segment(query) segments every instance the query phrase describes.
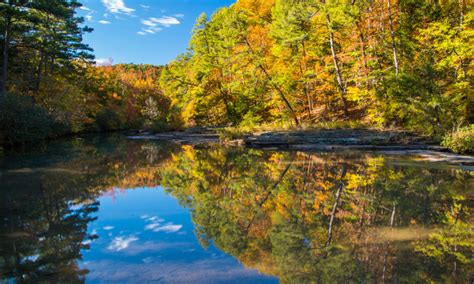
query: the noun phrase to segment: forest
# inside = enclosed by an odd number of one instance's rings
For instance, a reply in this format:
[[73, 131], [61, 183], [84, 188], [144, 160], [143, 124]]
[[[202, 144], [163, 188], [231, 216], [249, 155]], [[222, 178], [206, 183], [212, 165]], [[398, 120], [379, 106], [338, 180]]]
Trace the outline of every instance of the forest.
[[55, 0], [10, 0], [0, 2], [1, 63], [0, 92], [0, 145], [10, 146], [77, 133], [114, 131], [131, 129], [178, 130], [194, 126], [247, 127], [266, 125], [305, 128], [323, 122], [354, 122], [365, 127], [399, 128], [430, 136], [459, 152], [469, 152], [474, 150], [474, 93], [472, 88], [474, 72], [474, 6], [472, 0], [332, 0], [241, 0], [208, 16], [203, 14], [197, 19], [187, 51], [165, 66], [122, 64], [111, 66], [95, 65], [93, 49], [82, 41], [84, 34], [94, 32], [76, 12], [82, 4], [77, 1]]
[[[0, 0], [0, 283], [80, 283], [91, 282], [234, 283], [470, 283], [474, 277], [474, 237], [472, 208], [474, 197], [474, 0], [238, 0], [222, 8], [224, 1], [86, 0]], [[94, 33], [93, 24], [97, 33], [115, 29], [124, 44], [159, 43], [161, 34], [168, 35], [174, 59], [163, 65], [151, 64], [145, 52], [134, 55], [146, 58], [141, 65], [118, 59], [119, 64], [104, 64], [100, 42], [109, 50], [127, 49], [101, 38], [96, 47], [87, 44]], [[160, 10], [173, 7], [185, 8], [173, 19]], [[158, 45], [152, 56], [158, 58], [166, 48]], [[182, 50], [175, 50], [173, 42], [184, 38]], [[181, 30], [194, 28], [187, 35], [177, 33], [179, 22]], [[121, 31], [133, 25], [133, 34]]]

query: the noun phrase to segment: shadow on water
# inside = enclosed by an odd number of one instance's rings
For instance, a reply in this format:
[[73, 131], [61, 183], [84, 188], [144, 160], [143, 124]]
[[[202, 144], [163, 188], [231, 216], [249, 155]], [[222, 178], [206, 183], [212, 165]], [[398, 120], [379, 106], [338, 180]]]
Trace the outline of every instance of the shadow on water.
[[202, 247], [214, 246], [236, 259], [246, 267], [277, 278], [286, 283], [387, 282], [468, 282], [472, 279], [473, 225], [471, 212], [473, 197], [474, 173], [453, 167], [440, 167], [438, 163], [420, 163], [410, 157], [395, 157], [358, 152], [337, 154], [331, 153], [276, 152], [233, 148], [213, 147], [202, 149], [165, 143], [126, 140], [118, 135], [53, 143], [40, 150], [8, 155], [0, 160], [0, 280], [70, 282], [83, 282], [88, 276], [88, 268], [80, 264], [84, 253], [99, 236], [87, 229], [99, 216], [100, 198], [119, 188], [125, 192], [130, 188], [163, 186], [181, 205], [190, 210], [195, 235]]

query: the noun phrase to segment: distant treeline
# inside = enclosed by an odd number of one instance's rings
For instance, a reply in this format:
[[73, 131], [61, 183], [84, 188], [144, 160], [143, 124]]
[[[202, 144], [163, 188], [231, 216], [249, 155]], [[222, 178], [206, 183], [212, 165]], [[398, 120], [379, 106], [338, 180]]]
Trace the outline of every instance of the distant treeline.
[[165, 125], [165, 119], [168, 114], [169, 100], [164, 97], [159, 86], [159, 77], [163, 68], [149, 65], [135, 65], [95, 66], [92, 49], [84, 43], [82, 38], [85, 33], [92, 31], [75, 12], [82, 5], [75, 1], [11, 0], [0, 2], [1, 57], [2, 69], [0, 80], [0, 144], [14, 144], [34, 141], [66, 134], [88, 131], [104, 131]]

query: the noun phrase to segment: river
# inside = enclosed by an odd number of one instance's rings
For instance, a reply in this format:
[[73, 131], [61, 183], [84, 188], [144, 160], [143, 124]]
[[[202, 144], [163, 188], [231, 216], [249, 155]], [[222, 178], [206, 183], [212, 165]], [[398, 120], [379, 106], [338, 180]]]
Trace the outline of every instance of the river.
[[106, 282], [217, 283], [420, 283], [438, 282], [468, 283], [472, 280], [474, 172], [468, 169], [437, 162], [420, 161], [416, 156], [398, 156], [367, 152], [290, 152], [257, 150], [213, 145], [202, 147], [183, 146], [171, 143], [131, 140], [118, 135], [77, 138], [35, 146], [34, 150], [5, 154], [0, 160], [0, 282], [102, 283]]

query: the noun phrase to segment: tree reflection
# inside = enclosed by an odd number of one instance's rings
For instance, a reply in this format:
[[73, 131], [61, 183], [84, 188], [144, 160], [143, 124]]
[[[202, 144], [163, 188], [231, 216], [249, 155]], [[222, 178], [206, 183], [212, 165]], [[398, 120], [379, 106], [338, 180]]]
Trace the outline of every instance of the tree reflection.
[[468, 282], [472, 278], [473, 222], [471, 213], [474, 178], [472, 172], [375, 154], [349, 153], [344, 154], [277, 152], [217, 147], [199, 149], [187, 146], [110, 138], [106, 140], [79, 140], [51, 147], [45, 152], [6, 159], [1, 166], [0, 185], [1, 198], [0, 203], [0, 279], [35, 282], [84, 282], [87, 272], [78, 265], [82, 252], [96, 236], [88, 234], [87, 225], [95, 219], [99, 196], [118, 188], [122, 189], [163, 185], [184, 206], [190, 209], [196, 234], [202, 246], [207, 247], [212, 243], [244, 264], [265, 274], [277, 276], [285, 283], [408, 282]]
[[98, 236], [88, 233], [88, 224], [96, 219], [96, 213], [99, 207], [98, 197], [118, 187], [125, 188], [128, 183], [142, 183], [157, 184], [158, 180], [154, 177], [150, 179], [142, 178], [134, 181], [128, 180], [152, 162], [169, 159], [173, 148], [168, 145], [145, 145], [114, 137], [106, 139], [77, 139], [72, 142], [53, 144], [42, 151], [10, 156], [2, 160], [2, 170], [0, 174], [0, 249], [0, 280], [10, 279], [19, 282], [38, 282], [69, 283], [84, 282], [88, 271], [79, 266], [78, 261], [82, 259], [81, 251], [89, 248], [90, 242]]
[[472, 194], [473, 177], [471, 173], [454, 169], [438, 169], [422, 164], [400, 167], [396, 161], [387, 160], [380, 156], [357, 154], [320, 154], [282, 153], [220, 148], [198, 150], [188, 147], [169, 162], [162, 172], [163, 185], [186, 206], [190, 208], [198, 236], [204, 246], [208, 246], [211, 242], [247, 265], [267, 274], [278, 276], [284, 282], [294, 283], [385, 282], [399, 281], [408, 282], [445, 281], [464, 282], [470, 279], [471, 254], [473, 246], [472, 220], [469, 215], [471, 202], [468, 197]]
[[76, 179], [72, 175], [63, 173], [60, 176], [46, 172], [33, 173], [20, 173], [7, 174], [2, 177], [0, 212], [2, 218], [0, 252], [2, 278], [12, 278], [22, 282], [49, 281], [60, 282], [71, 281], [78, 282], [82, 280], [87, 271], [81, 269], [77, 266], [76, 259], [80, 259], [80, 250], [88, 247], [87, 241], [95, 237], [87, 234], [87, 226], [90, 221], [94, 220], [93, 213], [97, 211], [98, 205], [94, 200], [94, 195], [80, 187], [75, 186]]

